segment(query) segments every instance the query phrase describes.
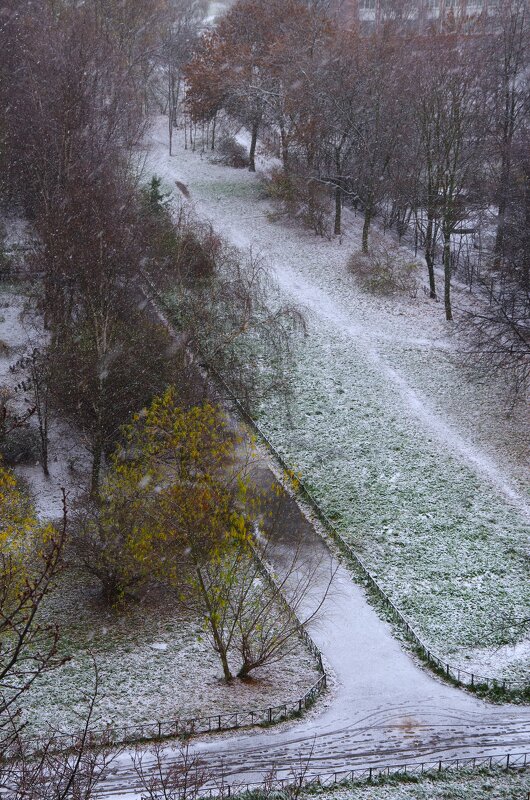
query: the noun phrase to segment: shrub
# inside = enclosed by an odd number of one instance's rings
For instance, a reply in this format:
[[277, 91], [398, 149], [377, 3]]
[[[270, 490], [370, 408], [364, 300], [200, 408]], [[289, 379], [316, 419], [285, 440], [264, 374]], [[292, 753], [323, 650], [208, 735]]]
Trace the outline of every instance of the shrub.
[[241, 144], [232, 135], [224, 135], [219, 141], [217, 145], [217, 156], [215, 159], [216, 163], [235, 168], [248, 168], [250, 163], [246, 148]]
[[41, 449], [39, 433], [35, 428], [27, 426], [16, 427], [8, 433], [4, 439], [0, 442], [0, 453], [6, 465], [11, 466], [29, 464], [35, 464], [40, 460]]
[[368, 254], [356, 250], [349, 259], [349, 268], [360, 280], [365, 289], [373, 293], [384, 294], [407, 293], [412, 297], [416, 296], [418, 289], [417, 275], [419, 268], [418, 263], [411, 261], [407, 253], [394, 244], [386, 242], [382, 237], [373, 236], [372, 246]]
[[279, 207], [278, 213], [272, 215], [273, 219], [284, 215], [292, 219], [297, 220], [320, 236], [331, 237], [331, 223], [329, 194], [324, 187], [310, 176], [288, 175], [283, 170], [277, 169], [271, 172], [266, 185], [266, 193]]

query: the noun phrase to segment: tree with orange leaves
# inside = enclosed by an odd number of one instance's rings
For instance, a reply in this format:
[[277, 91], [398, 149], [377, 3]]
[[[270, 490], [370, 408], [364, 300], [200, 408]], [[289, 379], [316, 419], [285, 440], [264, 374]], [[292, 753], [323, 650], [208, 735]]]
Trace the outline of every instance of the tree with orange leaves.
[[310, 50], [322, 29], [321, 19], [310, 14], [306, 5], [298, 0], [273, 0], [267, 4], [254, 0], [239, 0], [220, 21], [215, 31], [205, 34], [185, 71], [188, 84], [187, 102], [192, 118], [196, 121], [210, 120], [222, 109], [249, 129], [251, 136], [249, 159], [251, 171], [255, 171], [255, 158], [258, 135], [265, 122], [274, 122], [285, 134], [285, 116], [286, 72], [288, 65], [297, 61], [297, 50]]

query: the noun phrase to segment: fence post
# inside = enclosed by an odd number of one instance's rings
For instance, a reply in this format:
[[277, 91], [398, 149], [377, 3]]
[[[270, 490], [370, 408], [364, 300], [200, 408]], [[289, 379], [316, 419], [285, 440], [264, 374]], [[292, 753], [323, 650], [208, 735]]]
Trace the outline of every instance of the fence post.
[[506, 767], [507, 771], [509, 769], [510, 761], [510, 754], [507, 754], [506, 763]]

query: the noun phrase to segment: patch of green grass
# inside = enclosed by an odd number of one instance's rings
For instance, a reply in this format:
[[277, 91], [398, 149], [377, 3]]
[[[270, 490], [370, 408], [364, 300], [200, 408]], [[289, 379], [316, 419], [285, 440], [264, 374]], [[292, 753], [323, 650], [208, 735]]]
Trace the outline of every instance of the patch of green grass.
[[[395, 413], [401, 402], [394, 389], [355, 348], [330, 331], [310, 330], [310, 337], [299, 343], [290, 420], [285, 417], [281, 401], [270, 401], [261, 408], [260, 423], [288, 464], [293, 464], [339, 532], [362, 557], [390, 597], [430, 647], [441, 658], [468, 671], [502, 679], [528, 680], [528, 665], [508, 658], [497, 668], [480, 666], [481, 651], [493, 654], [508, 642], [503, 631], [503, 620], [524, 618], [530, 605], [530, 584], [524, 546], [529, 531], [525, 521], [515, 508], [469, 467], [442, 447], [412, 419]], [[336, 382], [347, 388], [346, 395], [329, 394]]]

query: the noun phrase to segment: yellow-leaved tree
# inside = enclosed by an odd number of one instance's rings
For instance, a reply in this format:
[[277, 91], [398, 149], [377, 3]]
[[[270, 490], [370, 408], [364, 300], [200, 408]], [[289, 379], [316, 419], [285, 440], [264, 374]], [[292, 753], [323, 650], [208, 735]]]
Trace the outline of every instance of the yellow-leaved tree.
[[229, 592], [239, 575], [238, 565], [250, 558], [250, 522], [248, 514], [248, 485], [245, 475], [245, 466], [236, 455], [240, 439], [231, 432], [221, 412], [209, 404], [185, 410], [177, 408], [175, 390], [170, 389], [161, 397], [156, 399], [144, 415], [136, 419], [136, 423], [129, 431], [128, 445], [132, 451], [142, 453], [145, 467], [156, 476], [158, 540], [166, 557], [163, 562], [163, 575], [174, 585], [191, 587], [199, 601], [207, 632], [222, 664], [224, 676], [227, 681], [232, 678], [228, 656], [238, 627], [230, 611]]
[[226, 679], [232, 678], [227, 658], [235, 632], [235, 625], [228, 626], [225, 619], [228, 606], [220, 578], [229, 553], [232, 560], [248, 557], [250, 541], [246, 482], [243, 468], [236, 455], [239, 440], [231, 431], [222, 413], [209, 403], [185, 409], [180, 407], [176, 390], [170, 387], [124, 429], [123, 441], [114, 456], [97, 501], [89, 501], [77, 512], [73, 539], [77, 553], [86, 569], [101, 580], [104, 598], [114, 604], [147, 581], [158, 580], [177, 588], [182, 599], [195, 595], [199, 598], [207, 629], [221, 661]]
[[[73, 538], [85, 567], [101, 581], [104, 597], [110, 602], [117, 603], [145, 582], [157, 581], [176, 589], [182, 603], [202, 616], [206, 636], [219, 657], [226, 681], [233, 679], [231, 663], [240, 678], [285, 654], [296, 643], [299, 619], [312, 619], [326, 597], [331, 577], [317, 580], [322, 586], [319, 598], [308, 607], [307, 598], [315, 582], [316, 566], [300, 556], [302, 550], [294, 541], [292, 556], [283, 558], [284, 570], [271, 581], [264, 576], [263, 560], [268, 560], [268, 537], [275, 522], [287, 516], [285, 494], [278, 486], [265, 500], [250, 483], [247, 449], [232, 430], [224, 413], [210, 404], [186, 408], [180, 407], [176, 390], [170, 387], [124, 429], [122, 444], [114, 456], [98, 501], [90, 500], [78, 514]], [[254, 536], [264, 518], [267, 530], [267, 535]]]

